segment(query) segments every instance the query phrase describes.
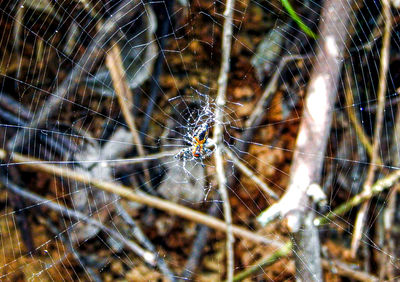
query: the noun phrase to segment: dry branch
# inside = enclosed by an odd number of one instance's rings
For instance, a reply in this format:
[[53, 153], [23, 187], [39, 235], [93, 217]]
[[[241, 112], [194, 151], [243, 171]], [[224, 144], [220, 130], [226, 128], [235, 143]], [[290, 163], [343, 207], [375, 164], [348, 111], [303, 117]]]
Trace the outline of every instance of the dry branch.
[[346, 43], [343, 35], [347, 34], [347, 25], [351, 8], [347, 0], [329, 0], [324, 2], [321, 19], [321, 31], [319, 37], [317, 55], [308, 86], [303, 113], [298, 135], [291, 168], [289, 186], [285, 194], [279, 202], [273, 205], [261, 214], [259, 221], [264, 224], [279, 216], [284, 216], [288, 218], [288, 225], [295, 236], [295, 245], [299, 247], [296, 259], [296, 273], [298, 278], [307, 281], [322, 281], [322, 274], [320, 258], [319, 241], [317, 230], [313, 224], [313, 205], [307, 195], [308, 188], [311, 184], [320, 182], [324, 156], [331, 126], [332, 115], [343, 58], [343, 51]]
[[261, 97], [257, 103], [254, 109], [249, 117], [245, 123], [245, 128], [250, 128], [254, 125], [256, 120], [261, 116], [263, 116], [263, 112], [265, 107], [268, 102], [272, 97], [272, 95], [276, 90], [278, 85], [278, 81], [282, 74], [283, 69], [285, 68], [287, 64], [295, 60], [301, 60], [310, 59], [310, 55], [285, 55], [281, 60], [274, 74], [269, 81], [269, 82]]
[[[365, 272], [360, 271], [353, 269], [348, 265], [344, 263], [337, 260], [333, 261], [322, 259], [322, 265], [325, 270], [331, 271], [339, 275], [353, 279], [361, 281], [379, 281], [378, 278]], [[234, 276], [234, 281], [241, 281], [251, 275], [256, 273], [260, 271], [264, 268], [273, 264], [283, 257], [288, 256], [291, 252], [292, 247], [292, 243], [288, 242], [285, 246], [271, 255], [256, 262], [253, 266], [246, 270], [241, 272]]]
[[[13, 162], [6, 165], [22, 165], [38, 171], [42, 171], [52, 175], [70, 179], [89, 185], [94, 186], [104, 191], [116, 194], [128, 200], [140, 203], [178, 216], [194, 222], [206, 225], [212, 228], [223, 232], [227, 232], [227, 226], [225, 222], [219, 219], [177, 204], [160, 198], [144, 194], [140, 194], [133, 192], [131, 187], [127, 187], [113, 182], [103, 181], [92, 177], [86, 174], [80, 173], [68, 168], [64, 168], [59, 166], [47, 163], [43, 161], [16, 153], [12, 153], [9, 160]], [[276, 241], [255, 233], [242, 227], [232, 225], [232, 233], [238, 237], [252, 241], [277, 247], [281, 247], [283, 245]], [[0, 149], [0, 159], [4, 160], [8, 153], [4, 150]]]
[[142, 157], [127, 158], [121, 159], [117, 159], [103, 161], [105, 166], [116, 167], [131, 164], [135, 164], [139, 163], [148, 162], [159, 159], [171, 157], [175, 155], [181, 151], [181, 148], [178, 149], [165, 151], [163, 152], [151, 154], [146, 154], [146, 156]]
[[252, 180], [268, 195], [274, 199], [277, 200], [279, 199], [278, 195], [268, 187], [268, 185], [258, 177], [256, 176], [254, 172], [241, 162], [239, 158], [234, 155], [228, 148], [224, 147], [224, 151], [227, 155], [233, 162], [234, 165], [248, 177]]
[[141, 140], [137, 130], [134, 117], [131, 110], [132, 102], [132, 93], [126, 80], [126, 76], [125, 75], [119, 45], [114, 43], [107, 54], [106, 59], [106, 64], [110, 72], [112, 79], [114, 89], [116, 93], [121, 110], [125, 120], [131, 132], [133, 139], [134, 144], [136, 144], [138, 152], [140, 156], [144, 156], [145, 154]]
[[7, 189], [20, 196], [40, 206], [44, 206], [61, 214], [68, 217], [73, 218], [76, 220], [85, 222], [89, 224], [97, 227], [112, 237], [116, 240], [121, 242], [151, 265], [155, 265], [156, 260], [156, 256], [150, 252], [145, 250], [135, 243], [127, 239], [118, 232], [105, 226], [100, 222], [88, 216], [77, 211], [72, 210], [52, 201], [35, 194], [31, 192], [27, 191], [20, 187], [10, 182], [5, 176], [0, 177], [1, 181], [7, 188]]
[[[115, 92], [122, 112], [125, 120], [131, 132], [133, 138], [133, 142], [136, 146], [138, 154], [142, 157], [145, 156], [145, 151], [143, 147], [135, 121], [134, 115], [132, 113], [132, 98], [133, 96], [128, 84], [125, 73], [121, 56], [121, 51], [118, 44], [114, 43], [107, 54], [106, 59], [106, 64], [110, 72]], [[147, 163], [143, 163], [142, 165], [146, 181], [151, 186], [151, 179], [149, 171], [147, 167]]]
[[400, 177], [400, 170], [396, 170], [396, 171], [379, 180], [371, 187], [370, 191], [365, 191], [353, 197], [345, 203], [339, 206], [334, 210], [330, 212], [326, 215], [322, 217], [315, 219], [314, 224], [320, 226], [328, 223], [336, 217], [341, 216], [345, 214], [353, 208], [358, 205], [370, 199], [385, 190], [391, 187], [399, 181]]
[[222, 154], [223, 138], [223, 109], [226, 103], [226, 94], [228, 79], [228, 75], [230, 68], [230, 56], [232, 40], [233, 26], [233, 20], [234, 0], [227, 0], [225, 6], [225, 10], [223, 14], [225, 18], [223, 28], [221, 49], [222, 51], [222, 55], [220, 71], [218, 79], [218, 91], [216, 101], [217, 105], [215, 115], [214, 140], [216, 147], [214, 155], [215, 156], [216, 170], [217, 178], [219, 189], [223, 203], [224, 216], [226, 224], [227, 242], [226, 240], [227, 258], [227, 280], [232, 282], [234, 270], [234, 250], [233, 246], [234, 242], [234, 238], [232, 232], [232, 221], [231, 210], [229, 200], [229, 196], [226, 185], [226, 178]]
[[[349, 118], [358, 138], [365, 148], [371, 159], [373, 154], [372, 144], [369, 138], [366, 134], [357, 117], [356, 113], [354, 109], [354, 100], [350, 75], [351, 67], [346, 65], [345, 80], [345, 91], [346, 107], [346, 111]], [[380, 158], [378, 163], [381, 164]]]

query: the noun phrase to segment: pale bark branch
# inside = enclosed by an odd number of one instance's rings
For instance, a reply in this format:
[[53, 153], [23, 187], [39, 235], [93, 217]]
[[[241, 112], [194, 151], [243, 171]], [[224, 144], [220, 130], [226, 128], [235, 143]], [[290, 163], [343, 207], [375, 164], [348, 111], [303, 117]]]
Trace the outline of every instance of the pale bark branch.
[[262, 213], [259, 218], [260, 223], [265, 224], [279, 216], [286, 216], [289, 229], [293, 232], [295, 244], [299, 249], [300, 254], [296, 256], [296, 278], [306, 281], [322, 281], [319, 239], [317, 230], [313, 223], [313, 204], [308, 197], [307, 190], [311, 184], [320, 182], [321, 175], [325, 153], [330, 131], [333, 111], [343, 59], [343, 53], [345, 46], [345, 38], [342, 36], [347, 34], [347, 27], [350, 16], [351, 7], [347, 0], [329, 0], [324, 2], [322, 12], [317, 54], [307, 89], [307, 95], [305, 99], [304, 108], [291, 167], [289, 187], [280, 201]]

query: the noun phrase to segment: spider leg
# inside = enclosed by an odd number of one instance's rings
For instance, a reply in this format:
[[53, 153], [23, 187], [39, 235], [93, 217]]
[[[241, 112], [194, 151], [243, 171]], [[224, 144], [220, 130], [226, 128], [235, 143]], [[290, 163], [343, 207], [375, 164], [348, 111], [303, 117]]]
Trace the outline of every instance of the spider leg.
[[[206, 158], [210, 156], [214, 153], [215, 150], [217, 145], [215, 143], [212, 139], [207, 139], [207, 140], [204, 146], [204, 158]], [[211, 148], [213, 149], [208, 149]]]
[[216, 144], [213, 139], [209, 139], [211, 138], [207, 139], [207, 140], [204, 145], [205, 149], [207, 149], [213, 147], [213, 150], [211, 151], [214, 151], [217, 145]]
[[203, 161], [203, 157], [199, 157], [200, 161], [202, 167], [205, 168], [205, 165]]

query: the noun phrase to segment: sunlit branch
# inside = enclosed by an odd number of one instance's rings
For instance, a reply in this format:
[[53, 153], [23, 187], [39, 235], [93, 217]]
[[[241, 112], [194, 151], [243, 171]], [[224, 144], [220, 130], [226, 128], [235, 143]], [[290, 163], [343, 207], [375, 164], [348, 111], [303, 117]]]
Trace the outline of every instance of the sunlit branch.
[[228, 148], [224, 147], [224, 151], [232, 161], [235, 166], [243, 173], [253, 181], [268, 195], [274, 199], [278, 201], [279, 197], [275, 192], [270, 189], [266, 183], [257, 176], [255, 174], [252, 170], [248, 168], [245, 164], [240, 161], [240, 159], [235, 156]]
[[[178, 216], [194, 222], [202, 224], [223, 232], [227, 232], [227, 225], [224, 221], [178, 204], [156, 197], [141, 193], [134, 193], [132, 187], [127, 187], [113, 182], [103, 181], [86, 174], [75, 171], [71, 169], [45, 163], [42, 163], [40, 160], [22, 155], [14, 152], [10, 157], [12, 162], [18, 162], [20, 165], [28, 167], [35, 170], [45, 172], [57, 176], [81, 182], [85, 184], [94, 186], [104, 191], [116, 194], [125, 199], [143, 204]], [[277, 247], [282, 247], [281, 243], [258, 234], [239, 226], [232, 225], [232, 233], [238, 237], [252, 241]], [[7, 155], [5, 150], [0, 149], [0, 159], [4, 160]]]
[[234, 270], [234, 238], [232, 232], [232, 222], [231, 209], [229, 201], [229, 196], [226, 185], [226, 178], [222, 154], [223, 138], [223, 109], [226, 103], [226, 93], [228, 81], [228, 75], [230, 68], [230, 55], [232, 42], [233, 24], [233, 20], [234, 0], [227, 0], [225, 4], [225, 10], [223, 14], [225, 18], [223, 27], [221, 48], [222, 52], [222, 55], [220, 71], [218, 79], [218, 91], [216, 101], [217, 105], [215, 115], [214, 140], [216, 147], [214, 155], [216, 164], [216, 171], [219, 189], [223, 203], [224, 215], [226, 225], [227, 239], [226, 243], [227, 253], [227, 280], [232, 282]]

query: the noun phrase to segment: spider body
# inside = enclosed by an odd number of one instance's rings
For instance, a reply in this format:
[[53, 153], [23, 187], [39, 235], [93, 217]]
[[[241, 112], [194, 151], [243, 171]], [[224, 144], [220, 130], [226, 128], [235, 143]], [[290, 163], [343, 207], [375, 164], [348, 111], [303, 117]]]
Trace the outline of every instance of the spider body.
[[204, 159], [212, 154], [213, 150], [207, 148], [213, 146], [213, 142], [208, 139], [209, 133], [209, 127], [208, 123], [204, 123], [195, 129], [194, 134], [189, 134], [185, 136], [186, 142], [191, 146], [181, 150], [175, 157], [185, 162], [188, 160], [199, 160], [204, 168], [203, 159]]
[[204, 154], [204, 145], [208, 140], [209, 127], [208, 124], [204, 124], [201, 126], [194, 132], [192, 140], [192, 153], [193, 157], [198, 158], [202, 155]]

